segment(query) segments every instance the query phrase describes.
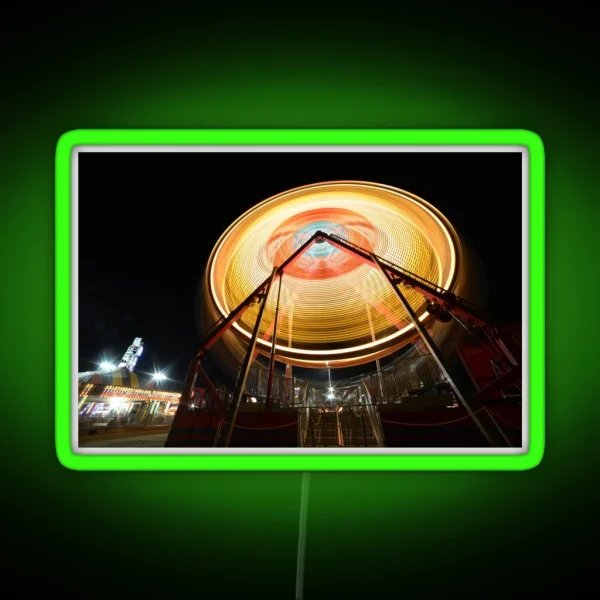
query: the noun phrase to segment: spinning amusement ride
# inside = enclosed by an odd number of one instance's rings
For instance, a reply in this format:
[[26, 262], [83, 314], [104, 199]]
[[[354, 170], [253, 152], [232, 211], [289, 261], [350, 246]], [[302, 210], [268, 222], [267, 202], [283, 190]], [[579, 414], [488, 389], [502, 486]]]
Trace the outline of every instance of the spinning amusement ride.
[[[192, 362], [166, 446], [303, 446], [307, 447], [380, 446], [521, 446], [521, 411], [520, 326], [503, 331], [460, 294], [471, 277], [468, 254], [450, 222], [433, 206], [409, 192], [371, 182], [335, 181], [300, 187], [271, 197], [240, 216], [220, 238], [210, 257], [204, 283], [204, 321], [211, 323]], [[216, 344], [240, 361], [235, 390], [216, 389], [201, 366], [206, 353]], [[321, 390], [318, 384], [293, 377], [293, 367], [330, 370], [373, 363], [373, 374], [340, 382]], [[456, 438], [431, 434], [432, 429], [443, 423]], [[397, 355], [397, 360], [383, 370], [380, 361]], [[285, 364], [285, 377], [275, 369], [276, 362]], [[426, 434], [415, 442], [415, 427]]]

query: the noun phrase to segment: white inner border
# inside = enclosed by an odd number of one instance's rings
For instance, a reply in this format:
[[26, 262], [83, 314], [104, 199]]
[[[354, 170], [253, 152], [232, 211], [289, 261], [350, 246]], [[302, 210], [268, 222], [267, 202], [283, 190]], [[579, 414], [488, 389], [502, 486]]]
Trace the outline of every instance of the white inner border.
[[[198, 145], [114, 145], [91, 146], [81, 145], [73, 149], [71, 160], [71, 372], [72, 389], [71, 434], [72, 449], [75, 454], [86, 455], [330, 455], [513, 455], [527, 454], [529, 448], [530, 391], [529, 386], [529, 297], [530, 293], [529, 272], [529, 175], [530, 161], [527, 147], [515, 145], [369, 145]], [[522, 382], [523, 389], [522, 404], [522, 448], [341, 448], [331, 449], [309, 448], [111, 448], [78, 448], [78, 357], [79, 353], [78, 284], [79, 185], [78, 156], [80, 152], [119, 152], [140, 153], [145, 152], [244, 153], [249, 152], [338, 153], [351, 152], [408, 153], [473, 153], [521, 153], [522, 157]]]

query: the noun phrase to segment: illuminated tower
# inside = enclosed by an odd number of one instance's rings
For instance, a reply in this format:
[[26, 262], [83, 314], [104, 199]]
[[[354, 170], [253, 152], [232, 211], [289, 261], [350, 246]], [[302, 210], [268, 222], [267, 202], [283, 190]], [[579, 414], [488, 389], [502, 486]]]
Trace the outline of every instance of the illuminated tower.
[[123, 356], [120, 363], [119, 362], [118, 368], [126, 367], [129, 371], [133, 371], [139, 358], [142, 353], [144, 345], [141, 338], [137, 337], [130, 346]]

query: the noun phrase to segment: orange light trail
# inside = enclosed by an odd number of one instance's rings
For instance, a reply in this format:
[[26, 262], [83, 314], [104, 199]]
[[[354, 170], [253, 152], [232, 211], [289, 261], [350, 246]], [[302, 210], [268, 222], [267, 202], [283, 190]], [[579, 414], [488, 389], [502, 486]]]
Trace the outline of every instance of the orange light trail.
[[[219, 315], [225, 316], [238, 305], [271, 273], [273, 266], [279, 266], [317, 231], [333, 234], [451, 291], [457, 278], [459, 247], [458, 236], [446, 218], [429, 203], [407, 192], [387, 186], [369, 182], [337, 181], [306, 186], [288, 191], [268, 199], [249, 210], [233, 223], [221, 237], [210, 256], [207, 282], [210, 299]], [[268, 299], [256, 349], [266, 355], [270, 352], [278, 286], [282, 283], [280, 313], [276, 344], [277, 361], [316, 368], [361, 364], [389, 354], [413, 339], [415, 334], [414, 328], [390, 285], [380, 272], [357, 257], [325, 242], [314, 244], [287, 269], [282, 279], [275, 283]], [[233, 327], [234, 334], [250, 339], [259, 306], [251, 306]], [[424, 298], [415, 290], [405, 289], [403, 293], [422, 321], [428, 321]], [[373, 339], [367, 315], [365, 299], [372, 309]]]

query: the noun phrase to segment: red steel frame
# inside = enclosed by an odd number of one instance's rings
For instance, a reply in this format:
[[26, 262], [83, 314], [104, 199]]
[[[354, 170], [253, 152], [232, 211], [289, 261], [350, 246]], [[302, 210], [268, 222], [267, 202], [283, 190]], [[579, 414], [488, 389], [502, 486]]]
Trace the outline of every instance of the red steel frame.
[[[238, 382], [232, 405], [227, 412], [228, 431], [222, 433], [219, 445], [228, 445], [243, 393], [251, 356], [255, 353], [256, 339], [269, 293], [276, 280], [282, 277], [286, 269], [315, 243], [326, 241], [338, 249], [356, 256], [367, 264], [378, 269], [385, 275], [403, 304], [410, 309], [400, 290], [400, 284], [417, 290], [429, 301], [437, 304], [451, 315], [465, 320], [467, 328], [483, 333], [486, 340], [503, 360], [504, 372], [500, 378], [476, 394], [469, 402], [463, 401], [469, 413], [473, 412], [472, 407], [520, 377], [521, 371], [520, 363], [502, 340], [498, 332], [474, 306], [450, 292], [371, 253], [334, 235], [318, 231], [278, 267], [274, 267], [272, 274], [226, 317], [220, 319], [204, 336], [199, 351], [191, 361], [177, 412], [182, 411], [192, 396], [199, 372], [208, 380], [201, 366], [204, 353], [229, 330], [253, 303], [263, 301]], [[280, 293], [278, 294], [272, 346], [270, 356], [267, 404], [270, 404], [275, 355], [275, 344]], [[409, 310], [411, 319], [428, 347], [438, 362], [440, 358], [435, 345], [414, 314]], [[484, 433], [490, 445], [499, 445], [497, 432], [477, 422], [477, 418], [473, 416], [473, 420]], [[225, 406], [213, 387], [212, 391], [218, 403]], [[444, 365], [440, 364], [444, 373]], [[460, 391], [456, 390], [460, 398]]]

